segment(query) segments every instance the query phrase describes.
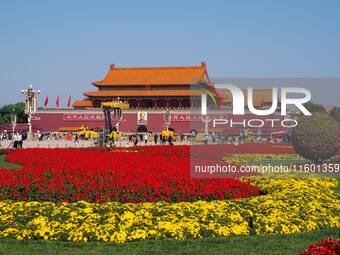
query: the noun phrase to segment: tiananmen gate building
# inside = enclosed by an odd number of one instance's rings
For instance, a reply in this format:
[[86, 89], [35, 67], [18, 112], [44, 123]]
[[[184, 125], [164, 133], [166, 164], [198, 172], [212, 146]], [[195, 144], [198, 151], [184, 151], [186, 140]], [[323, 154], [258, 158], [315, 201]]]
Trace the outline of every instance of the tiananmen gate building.
[[173, 109], [183, 109], [193, 107], [199, 107], [199, 105], [194, 105], [194, 101], [190, 102], [190, 97], [199, 96], [204, 93], [204, 90], [209, 90], [217, 97], [219, 97], [209, 79], [205, 64], [203, 61], [200, 66], [176, 67], [148, 67], [126, 68], [118, 68], [111, 64], [109, 71], [104, 80], [92, 82], [92, 85], [96, 87], [97, 91], [84, 92], [86, 99], [73, 102], [73, 107], [78, 108], [100, 108], [101, 102], [117, 100], [118, 99], [129, 102], [130, 108], [135, 109], [162, 109], [166, 108]]
[[[121, 100], [129, 103], [131, 109], [123, 111], [123, 116], [119, 127], [120, 131], [127, 132], [145, 131], [158, 132], [164, 129], [164, 113], [167, 108], [170, 112], [170, 126], [179, 134], [191, 132], [193, 128], [198, 132], [202, 132], [205, 124], [200, 113], [202, 95], [207, 93], [208, 108], [213, 110], [216, 116], [231, 117], [238, 119], [255, 117], [250, 114], [242, 116], [232, 116], [232, 96], [228, 90], [216, 89], [209, 77], [205, 61], [196, 66], [156, 67], [116, 67], [113, 63], [104, 79], [92, 82], [92, 90], [83, 93], [84, 98], [73, 102], [72, 109], [39, 108], [32, 118], [32, 130], [39, 130], [44, 132], [57, 131], [63, 128], [76, 128], [86, 124], [89, 128], [104, 128], [104, 116], [100, 106], [102, 102]], [[269, 107], [272, 102], [271, 89], [256, 89], [254, 93], [254, 107], [259, 109]], [[145, 118], [142, 122], [138, 119], [141, 113]], [[236, 135], [239, 130], [229, 130]]]

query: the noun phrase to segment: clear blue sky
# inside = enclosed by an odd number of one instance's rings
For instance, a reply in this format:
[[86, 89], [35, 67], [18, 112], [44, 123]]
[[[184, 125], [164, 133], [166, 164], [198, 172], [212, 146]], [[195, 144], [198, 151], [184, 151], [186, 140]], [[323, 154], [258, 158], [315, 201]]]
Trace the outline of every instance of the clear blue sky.
[[195, 65], [202, 60], [206, 61], [210, 77], [340, 77], [340, 1], [333, 0], [321, 1], [303, 0], [279, 1], [270, 0], [228, 1], [108, 1], [59, 1], [0, 0], [0, 80], [1, 92], [0, 105], [22, 100], [19, 91], [31, 84], [42, 90], [41, 102], [47, 94], [52, 102], [58, 95], [62, 97], [64, 106], [70, 94], [74, 100], [82, 98], [82, 92], [95, 89], [89, 82], [103, 78], [111, 62], [119, 66]]

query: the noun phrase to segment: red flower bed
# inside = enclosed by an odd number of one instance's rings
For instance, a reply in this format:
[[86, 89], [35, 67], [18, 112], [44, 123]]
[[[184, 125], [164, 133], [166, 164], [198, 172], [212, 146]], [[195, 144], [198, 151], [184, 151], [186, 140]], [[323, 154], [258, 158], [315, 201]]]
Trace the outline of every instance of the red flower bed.
[[311, 244], [308, 249], [304, 251], [301, 255], [339, 255], [340, 253], [340, 243], [339, 245], [340, 239], [336, 239], [328, 238], [318, 243]]
[[85, 200], [93, 202], [115, 201], [126, 202], [138, 202], [163, 200], [169, 202], [239, 198], [257, 195], [260, 190], [249, 183], [234, 179], [191, 179], [189, 168], [189, 148], [185, 146], [156, 146], [154, 147], [143, 147], [124, 149], [116, 149], [112, 152], [100, 149], [29, 149], [17, 150], [7, 155], [5, 160], [24, 166], [20, 169], [0, 169], [0, 199], [51, 201], [72, 201]]
[[14, 150], [12, 149], [0, 148], [0, 155], [4, 155], [9, 153]]

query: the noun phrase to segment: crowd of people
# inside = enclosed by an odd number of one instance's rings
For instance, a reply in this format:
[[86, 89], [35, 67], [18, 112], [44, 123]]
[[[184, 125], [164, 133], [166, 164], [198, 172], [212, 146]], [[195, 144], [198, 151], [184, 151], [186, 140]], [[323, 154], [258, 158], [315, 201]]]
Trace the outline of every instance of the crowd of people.
[[[167, 135], [162, 135], [162, 133], [139, 133], [134, 134], [128, 134], [128, 144], [131, 145], [137, 146], [138, 144], [143, 145], [153, 144], [156, 145], [160, 144], [161, 145], [169, 144], [170, 145], [174, 145], [176, 138], [170, 135], [166, 136]], [[181, 135], [179, 141], [182, 142], [184, 141], [184, 135]]]
[[21, 148], [23, 147], [23, 143], [27, 138], [27, 133], [23, 131], [19, 132], [18, 131], [11, 133], [6, 130], [2, 131], [4, 132], [0, 132], [0, 144], [1, 146], [1, 142], [7, 140], [11, 141], [13, 144], [13, 148]]
[[[110, 144], [122, 146], [159, 145], [190, 144], [229, 144], [252, 143], [260, 143], [265, 142], [280, 143], [289, 142], [289, 136], [283, 136], [279, 138], [269, 137], [264, 137], [246, 134], [241, 134], [238, 136], [233, 136], [213, 133], [205, 134], [202, 133], [193, 135], [183, 134], [174, 136], [172, 135], [166, 135], [159, 133], [146, 132], [144, 133], [122, 133]], [[69, 141], [75, 143], [79, 143], [83, 140], [77, 134], [77, 132], [45, 132], [37, 131], [31, 135], [30, 141], [41, 142], [46, 142], [53, 141], [54, 143], [58, 143], [58, 141]], [[24, 142], [27, 138], [27, 133], [23, 131], [13, 133], [5, 130], [0, 133], [0, 142], [8, 139], [11, 143], [11, 147], [16, 148], [22, 148]], [[97, 139], [86, 139], [94, 142], [92, 146], [96, 146]]]

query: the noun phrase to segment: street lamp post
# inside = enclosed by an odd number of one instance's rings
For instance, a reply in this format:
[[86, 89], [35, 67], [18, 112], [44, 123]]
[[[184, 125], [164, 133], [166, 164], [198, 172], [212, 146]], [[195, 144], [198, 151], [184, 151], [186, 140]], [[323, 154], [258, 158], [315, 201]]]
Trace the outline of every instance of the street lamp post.
[[17, 115], [16, 114], [12, 114], [10, 115], [11, 119], [12, 129], [13, 134], [14, 134], [17, 121]]
[[170, 117], [170, 112], [168, 108], [167, 108], [163, 116], [163, 122], [166, 129], [167, 131], [169, 127], [171, 122]]
[[208, 115], [202, 115], [202, 119], [201, 117], [202, 122], [204, 122], [204, 130], [205, 134], [208, 134], [209, 132], [209, 123], [212, 121]]
[[32, 117], [32, 114], [36, 112], [37, 108], [37, 99], [38, 95], [42, 92], [39, 90], [35, 90], [32, 85], [29, 85], [29, 88], [21, 91], [25, 98], [25, 114], [27, 114], [28, 118], [28, 126], [29, 128], [28, 137], [31, 137], [32, 131], [32, 125], [31, 121]]

